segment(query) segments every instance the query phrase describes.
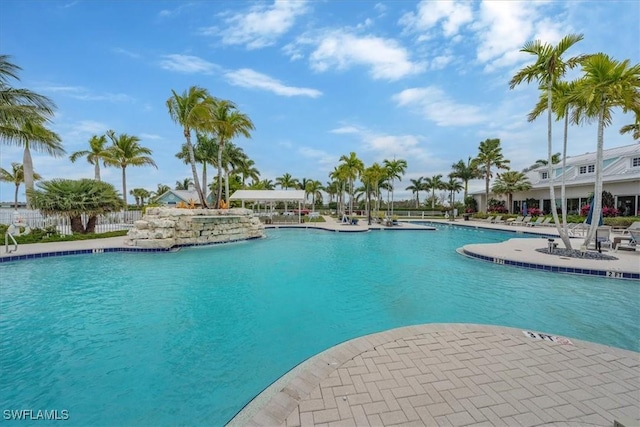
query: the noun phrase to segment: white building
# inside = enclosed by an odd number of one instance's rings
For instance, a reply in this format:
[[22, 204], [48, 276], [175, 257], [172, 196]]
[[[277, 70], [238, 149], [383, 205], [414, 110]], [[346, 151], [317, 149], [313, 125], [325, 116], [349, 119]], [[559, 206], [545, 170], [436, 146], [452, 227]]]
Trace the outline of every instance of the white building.
[[[640, 215], [640, 142], [632, 145], [603, 150], [603, 190], [612, 194], [615, 199], [615, 206], [622, 216], [629, 216]], [[566, 187], [566, 195], [569, 213], [578, 213], [581, 207], [588, 203], [589, 195], [594, 193], [595, 187], [595, 174], [596, 152], [571, 157], [567, 157], [564, 172], [561, 163], [553, 165], [553, 176], [558, 207], [560, 207], [560, 186], [562, 177], [564, 174]], [[517, 192], [513, 194], [513, 206], [508, 207], [510, 212], [519, 212], [522, 202], [526, 200], [528, 207], [539, 207], [546, 213], [550, 213], [551, 207], [548, 170], [547, 166], [542, 166], [525, 173], [533, 188], [525, 192]], [[482, 191], [471, 194], [477, 202], [479, 211], [485, 211], [486, 207], [485, 193]], [[488, 197], [506, 201], [506, 196], [498, 196], [492, 193]]]

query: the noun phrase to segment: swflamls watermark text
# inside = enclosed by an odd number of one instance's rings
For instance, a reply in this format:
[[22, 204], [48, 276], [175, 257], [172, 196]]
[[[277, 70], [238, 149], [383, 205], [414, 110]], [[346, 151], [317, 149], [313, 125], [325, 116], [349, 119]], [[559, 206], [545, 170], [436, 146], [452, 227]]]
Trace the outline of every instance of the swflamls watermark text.
[[65, 409], [59, 410], [43, 410], [23, 409], [18, 410], [3, 410], [3, 420], [27, 420], [36, 421], [40, 420], [47, 421], [53, 421], [58, 420], [63, 421], [69, 419], [69, 411]]

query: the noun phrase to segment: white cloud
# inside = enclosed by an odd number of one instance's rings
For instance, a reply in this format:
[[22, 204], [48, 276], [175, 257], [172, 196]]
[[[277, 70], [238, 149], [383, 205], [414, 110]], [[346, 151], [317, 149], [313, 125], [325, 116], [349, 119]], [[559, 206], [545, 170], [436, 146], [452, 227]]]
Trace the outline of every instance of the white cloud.
[[529, 59], [519, 51], [526, 42], [535, 39], [540, 39], [544, 42], [555, 43], [561, 38], [561, 34], [571, 32], [571, 27], [562, 21], [562, 15], [554, 15], [555, 21], [543, 15], [543, 8], [553, 6], [553, 3], [539, 2], [494, 2], [485, 0], [481, 3], [479, 16], [473, 26], [477, 33], [478, 44], [476, 53], [478, 62], [486, 64], [484, 69], [489, 72], [501, 67], [511, 67]]
[[272, 5], [257, 4], [251, 7], [246, 11], [229, 16], [224, 20], [228, 27], [222, 30], [216, 27], [205, 28], [201, 33], [205, 34], [221, 35], [223, 44], [238, 45], [245, 45], [249, 49], [257, 49], [275, 44], [278, 38], [290, 30], [293, 26], [297, 17], [303, 15], [308, 11], [307, 2], [302, 0], [295, 1], [281, 0], [275, 0]]
[[331, 133], [340, 134], [350, 134], [359, 133], [363, 130], [357, 127], [353, 126], [346, 125], [348, 126], [343, 126], [339, 128], [334, 129], [330, 131]]
[[314, 159], [319, 164], [326, 168], [330, 168], [336, 165], [337, 161], [337, 157], [326, 152], [322, 150], [315, 149], [310, 147], [301, 147], [298, 151], [300, 155], [306, 158]]
[[141, 132], [140, 137], [142, 140], [157, 140], [164, 139], [160, 136], [155, 134], [142, 133]]
[[289, 86], [285, 85], [279, 81], [268, 76], [247, 68], [228, 72], [224, 75], [230, 83], [234, 85], [249, 88], [254, 88], [269, 91], [278, 95], [290, 97], [293, 96], [304, 96], [316, 98], [322, 95], [322, 92], [314, 89]]
[[393, 39], [388, 39], [372, 36], [359, 36], [343, 30], [334, 30], [314, 38], [306, 36], [299, 38], [295, 46], [287, 48], [289, 53], [299, 55], [299, 48], [303, 45], [314, 45], [314, 50], [309, 57], [311, 68], [316, 71], [323, 72], [331, 68], [346, 70], [357, 65], [369, 67], [372, 78], [377, 79], [396, 80], [422, 71], [426, 68], [424, 63], [412, 62], [408, 51]]
[[50, 86], [44, 86], [39, 88], [40, 91], [45, 92], [58, 93], [75, 99], [87, 101], [104, 101], [117, 103], [120, 102], [132, 102], [136, 100], [128, 95], [120, 93], [94, 93], [88, 89], [80, 86], [49, 85]]
[[121, 48], [114, 48], [113, 47], [112, 52], [130, 57], [131, 58], [138, 59], [142, 56], [140, 54]]
[[447, 37], [455, 36], [459, 31], [462, 26], [472, 21], [473, 17], [472, 10], [472, 2], [458, 0], [450, 1], [439, 1], [423, 0], [418, 4], [416, 13], [412, 12], [407, 13], [401, 17], [399, 23], [405, 27], [407, 31], [416, 32], [421, 32], [430, 30], [440, 24], [443, 34]]
[[168, 55], [164, 55], [160, 63], [161, 68], [172, 71], [189, 74], [196, 73], [211, 74], [220, 67], [215, 64], [211, 63], [203, 59], [196, 56], [176, 54], [172, 54]]
[[481, 107], [465, 104], [461, 104], [448, 97], [442, 90], [434, 86], [420, 88], [414, 88], [406, 89], [391, 98], [401, 107], [408, 107], [416, 110], [422, 114], [428, 119], [435, 122], [438, 126], [449, 126], [470, 125], [481, 123], [487, 119]]

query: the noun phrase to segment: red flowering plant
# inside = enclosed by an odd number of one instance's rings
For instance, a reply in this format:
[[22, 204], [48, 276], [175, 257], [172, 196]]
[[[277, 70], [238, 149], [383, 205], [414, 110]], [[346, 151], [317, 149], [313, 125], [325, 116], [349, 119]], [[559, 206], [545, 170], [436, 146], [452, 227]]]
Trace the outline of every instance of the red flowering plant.
[[527, 214], [531, 216], [539, 216], [543, 214], [542, 210], [538, 208], [533, 207], [527, 209]]

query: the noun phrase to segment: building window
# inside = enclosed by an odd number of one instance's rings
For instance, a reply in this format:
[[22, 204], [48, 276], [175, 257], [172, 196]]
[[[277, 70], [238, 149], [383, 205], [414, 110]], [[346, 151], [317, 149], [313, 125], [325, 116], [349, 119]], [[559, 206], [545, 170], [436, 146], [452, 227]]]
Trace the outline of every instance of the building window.
[[634, 167], [640, 167], [640, 157], [633, 157], [631, 161], [631, 166]]
[[579, 174], [595, 173], [595, 165], [591, 164], [593, 165], [589, 165], [581, 166], [579, 168]]
[[547, 180], [548, 178], [548, 172], [541, 172], [540, 175], [541, 180]]

